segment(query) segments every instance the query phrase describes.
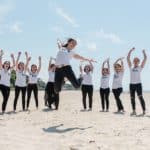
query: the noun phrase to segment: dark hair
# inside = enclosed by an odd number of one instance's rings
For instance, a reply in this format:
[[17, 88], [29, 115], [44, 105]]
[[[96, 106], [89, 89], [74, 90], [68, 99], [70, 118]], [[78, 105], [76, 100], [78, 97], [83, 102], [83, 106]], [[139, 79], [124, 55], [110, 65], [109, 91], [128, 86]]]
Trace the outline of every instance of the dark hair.
[[31, 66], [31, 70], [32, 72], [32, 68], [35, 66], [36, 67], [38, 66], [36, 64], [32, 64]]
[[70, 42], [75, 41], [76, 43], [76, 40], [72, 38], [70, 38], [68, 39], [66, 44], [62, 45], [62, 47], [67, 47]]
[[55, 64], [51, 64], [50, 67], [51, 68], [55, 66]]

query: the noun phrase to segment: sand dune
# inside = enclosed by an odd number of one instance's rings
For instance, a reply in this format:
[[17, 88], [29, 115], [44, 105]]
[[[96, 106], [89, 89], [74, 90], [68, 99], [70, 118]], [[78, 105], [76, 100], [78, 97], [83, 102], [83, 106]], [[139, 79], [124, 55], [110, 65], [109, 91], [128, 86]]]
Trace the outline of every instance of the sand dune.
[[[105, 113], [99, 112], [100, 108], [100, 102], [99, 93], [97, 92], [94, 93], [94, 104], [92, 112], [81, 112], [82, 106], [81, 97], [81, 93], [77, 91], [65, 91], [61, 93], [60, 107], [59, 111], [48, 111], [48, 109], [44, 107], [43, 97], [44, 93], [40, 91], [39, 95], [40, 107], [38, 111], [35, 108], [33, 99], [31, 102], [30, 112], [21, 112], [21, 105], [20, 101], [17, 108], [18, 110], [16, 114], [12, 113], [12, 106], [14, 94], [15, 93], [11, 92], [11, 96], [9, 100], [7, 109], [9, 113], [0, 116], [0, 150], [64, 150], [149, 150], [150, 144], [149, 140], [150, 134], [150, 116], [148, 112], [150, 107], [149, 99], [150, 95], [148, 92], [144, 94], [147, 106], [147, 115], [144, 117], [140, 117], [140, 115], [136, 117], [130, 117], [131, 106], [128, 94], [123, 94], [122, 97], [126, 112], [124, 115], [120, 114], [114, 114], [116, 107], [114, 98], [111, 96], [110, 100], [111, 104], [110, 113]], [[139, 115], [142, 111], [137, 98], [137, 109]]]

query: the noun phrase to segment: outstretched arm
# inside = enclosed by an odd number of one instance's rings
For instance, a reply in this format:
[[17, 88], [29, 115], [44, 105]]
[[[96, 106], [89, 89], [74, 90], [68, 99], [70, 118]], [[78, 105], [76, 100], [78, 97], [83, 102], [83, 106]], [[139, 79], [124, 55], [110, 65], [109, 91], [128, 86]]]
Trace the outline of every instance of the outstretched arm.
[[91, 71], [92, 73], [94, 69], [93, 63], [92, 65], [92, 60], [89, 61], [90, 65]]
[[2, 49], [0, 51], [0, 71], [3, 67], [1, 66], [3, 66], [2, 62], [2, 58], [4, 53]]
[[39, 73], [41, 69], [41, 56], [39, 56], [39, 64], [37, 72]]
[[145, 50], [142, 51], [143, 53], [144, 58], [141, 64], [141, 68], [144, 68], [145, 64], [147, 60], [147, 56]]
[[18, 66], [21, 54], [21, 52], [18, 52], [18, 54], [17, 59], [15, 64], [16, 68], [16, 72], [18, 70]]
[[89, 61], [93, 62], [97, 62], [95, 60], [86, 58], [77, 54], [75, 54], [72, 56], [76, 59], [83, 61], [88, 61], [89, 63]]
[[134, 46], [129, 52], [127, 58], [127, 60], [129, 68], [131, 68], [132, 65], [131, 60], [131, 53], [135, 50]]

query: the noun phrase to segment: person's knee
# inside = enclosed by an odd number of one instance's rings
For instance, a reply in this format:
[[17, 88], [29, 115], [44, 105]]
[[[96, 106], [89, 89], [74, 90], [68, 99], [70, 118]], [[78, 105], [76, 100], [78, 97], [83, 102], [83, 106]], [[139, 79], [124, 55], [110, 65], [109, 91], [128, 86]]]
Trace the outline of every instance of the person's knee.
[[144, 100], [142, 95], [139, 95], [138, 98], [143, 101]]

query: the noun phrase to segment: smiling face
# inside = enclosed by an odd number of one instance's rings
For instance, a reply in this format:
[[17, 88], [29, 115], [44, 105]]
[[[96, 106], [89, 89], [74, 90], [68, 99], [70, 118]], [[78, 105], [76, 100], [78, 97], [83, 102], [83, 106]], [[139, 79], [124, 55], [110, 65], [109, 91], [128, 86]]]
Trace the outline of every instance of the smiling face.
[[136, 57], [135, 57], [133, 61], [134, 67], [138, 67], [140, 63], [140, 59]]
[[31, 72], [36, 73], [37, 71], [37, 65], [33, 64], [31, 67]]
[[25, 67], [25, 64], [22, 62], [21, 61], [18, 65], [18, 69], [21, 71], [24, 71]]
[[91, 70], [90, 66], [88, 65], [87, 64], [84, 68], [84, 72], [87, 73], [89, 73]]
[[3, 67], [5, 70], [9, 70], [10, 68], [10, 62], [9, 61], [5, 61], [3, 65]]
[[115, 64], [115, 67], [114, 68], [117, 73], [121, 72], [122, 70], [122, 68], [120, 64]]
[[67, 49], [69, 50], [73, 50], [77, 44], [77, 41], [76, 40], [72, 40], [68, 42]]
[[102, 71], [103, 76], [104, 75], [108, 75], [109, 73], [109, 69], [107, 68], [103, 68]]

